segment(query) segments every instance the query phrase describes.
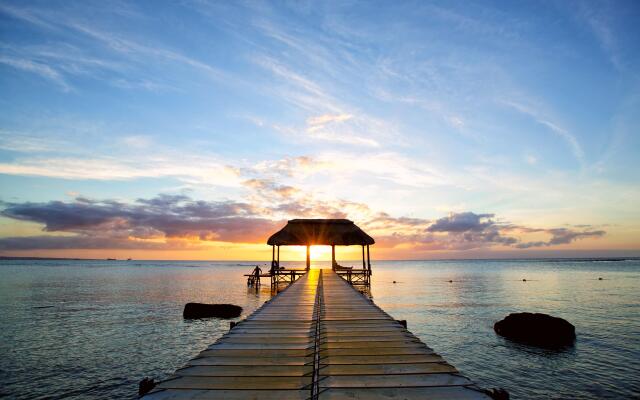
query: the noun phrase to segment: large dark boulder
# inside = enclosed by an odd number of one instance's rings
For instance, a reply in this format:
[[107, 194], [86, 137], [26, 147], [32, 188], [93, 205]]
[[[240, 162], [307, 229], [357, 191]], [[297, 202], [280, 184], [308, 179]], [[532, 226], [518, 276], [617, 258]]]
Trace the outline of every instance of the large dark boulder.
[[214, 317], [223, 318], [235, 318], [241, 315], [242, 311], [242, 307], [230, 304], [214, 304], [192, 303], [186, 303], [182, 316], [186, 319], [193, 319]]
[[496, 333], [506, 338], [519, 342], [542, 347], [551, 348], [557, 348], [572, 345], [576, 338], [574, 325], [563, 319], [540, 313], [528, 313], [512, 313], [502, 320], [495, 323], [494, 328]]
[[145, 377], [139, 383], [139, 396], [142, 396], [146, 394], [155, 388], [156, 384], [155, 380], [153, 378]]

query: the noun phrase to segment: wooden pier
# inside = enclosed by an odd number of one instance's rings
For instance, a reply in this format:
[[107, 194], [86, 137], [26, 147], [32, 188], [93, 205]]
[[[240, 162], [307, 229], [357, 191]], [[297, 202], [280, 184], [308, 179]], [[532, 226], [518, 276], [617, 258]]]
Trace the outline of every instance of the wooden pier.
[[470, 381], [385, 312], [351, 286], [334, 271], [312, 269], [261, 307], [168, 379], [160, 383], [144, 398], [149, 400], [158, 399], [421, 399], [491, 399]]

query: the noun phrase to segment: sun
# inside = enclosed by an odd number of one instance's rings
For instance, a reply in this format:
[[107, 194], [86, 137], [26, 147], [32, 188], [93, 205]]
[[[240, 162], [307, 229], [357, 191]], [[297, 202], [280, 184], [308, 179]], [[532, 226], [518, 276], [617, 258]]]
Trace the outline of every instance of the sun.
[[[331, 261], [331, 246], [325, 246], [315, 245], [310, 247], [310, 256], [312, 262], [317, 261]], [[293, 259], [303, 261], [306, 259], [306, 246], [292, 246], [287, 249], [293, 250]], [[282, 257], [285, 254], [281, 254]]]
[[[329, 246], [311, 246], [310, 251], [310, 255], [311, 259], [316, 261], [327, 260], [331, 260], [331, 247]], [[305, 257], [306, 255], [306, 248], [305, 250]]]

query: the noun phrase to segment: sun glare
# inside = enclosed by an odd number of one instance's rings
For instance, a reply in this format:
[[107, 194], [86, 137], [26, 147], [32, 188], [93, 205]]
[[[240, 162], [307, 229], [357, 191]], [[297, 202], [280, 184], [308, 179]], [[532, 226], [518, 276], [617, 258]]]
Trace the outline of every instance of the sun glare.
[[[331, 261], [331, 246], [310, 246], [310, 256], [312, 261]], [[291, 248], [295, 253], [295, 257], [300, 260], [306, 260], [306, 246], [292, 246]]]
[[331, 247], [329, 246], [311, 246], [310, 251], [310, 255], [312, 260], [317, 260], [315, 261], [324, 260], [330, 260], [331, 258]]

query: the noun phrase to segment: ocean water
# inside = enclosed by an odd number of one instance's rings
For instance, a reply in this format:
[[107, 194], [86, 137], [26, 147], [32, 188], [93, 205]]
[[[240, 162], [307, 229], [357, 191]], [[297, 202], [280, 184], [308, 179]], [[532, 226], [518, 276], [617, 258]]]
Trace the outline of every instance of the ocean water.
[[[371, 294], [374, 301], [395, 318], [408, 320], [408, 328], [470, 378], [483, 387], [504, 387], [516, 399], [619, 399], [640, 397], [640, 260], [610, 261], [524, 260], [494, 261], [425, 261], [375, 262]], [[182, 310], [186, 302], [234, 303], [244, 307], [243, 318], [272, 296], [268, 284], [258, 291], [247, 288], [242, 274], [251, 270], [251, 262], [209, 262], [2, 260], [0, 264], [0, 397], [23, 399], [137, 398], [137, 382], [147, 375], [162, 380], [229, 329], [229, 320], [183, 321]], [[576, 346], [562, 351], [549, 351], [510, 342], [494, 334], [493, 323], [514, 311], [544, 312], [567, 319], [577, 327]]]

